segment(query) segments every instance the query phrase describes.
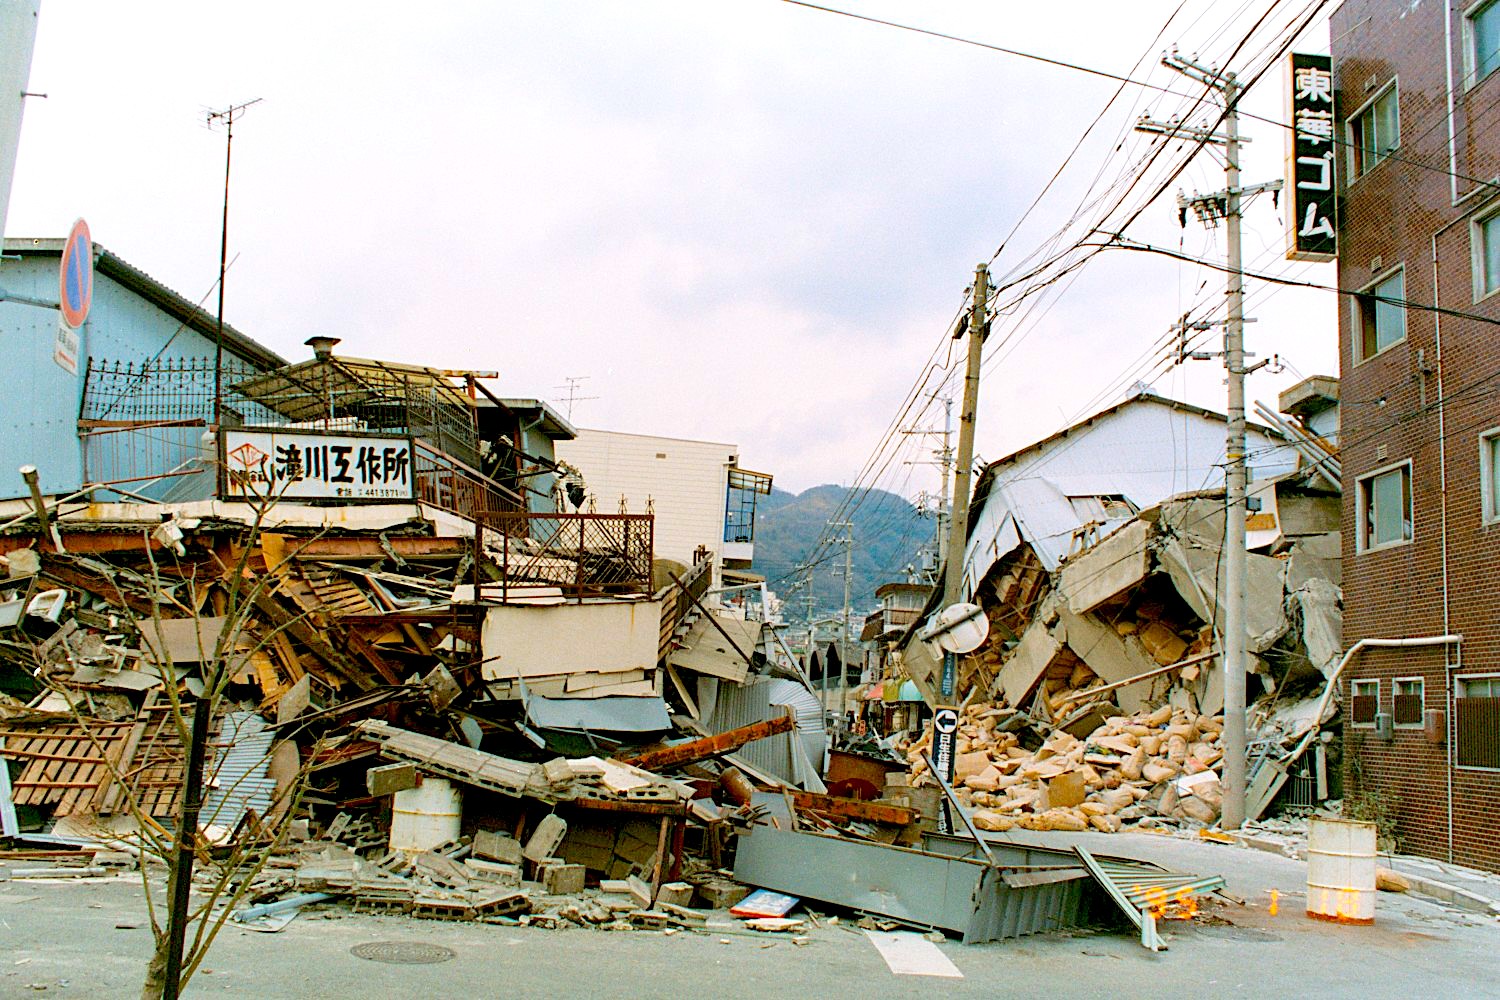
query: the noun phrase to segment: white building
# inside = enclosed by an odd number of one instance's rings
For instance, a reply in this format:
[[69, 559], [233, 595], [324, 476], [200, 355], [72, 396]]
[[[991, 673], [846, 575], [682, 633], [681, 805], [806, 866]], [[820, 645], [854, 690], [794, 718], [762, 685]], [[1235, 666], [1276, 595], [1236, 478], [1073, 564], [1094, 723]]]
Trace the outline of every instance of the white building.
[[655, 513], [654, 556], [691, 566], [700, 546], [713, 554], [715, 563], [715, 586], [760, 580], [748, 571], [753, 557], [754, 517], [757, 498], [771, 493], [772, 475], [739, 468], [739, 447], [731, 444], [580, 428], [574, 440], [556, 442], [557, 459], [576, 467], [584, 478], [587, 495], [598, 512]]

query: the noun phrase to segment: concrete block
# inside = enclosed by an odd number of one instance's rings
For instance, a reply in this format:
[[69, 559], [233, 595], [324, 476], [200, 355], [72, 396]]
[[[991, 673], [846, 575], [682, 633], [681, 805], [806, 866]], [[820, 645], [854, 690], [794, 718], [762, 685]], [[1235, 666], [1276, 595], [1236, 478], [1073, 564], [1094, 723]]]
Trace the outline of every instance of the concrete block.
[[506, 864], [520, 866], [524, 856], [522, 846], [518, 841], [504, 833], [486, 830], [477, 830], [474, 835], [472, 846], [472, 852], [476, 857]]
[[693, 897], [694, 888], [690, 883], [682, 882], [664, 883], [660, 888], [657, 897], [657, 905], [666, 904], [683, 907], [689, 906]]
[[567, 832], [567, 823], [560, 817], [555, 814], [549, 814], [540, 821], [522, 851], [523, 856], [528, 860], [539, 863], [554, 854]]
[[541, 872], [541, 881], [545, 892], [552, 895], [567, 895], [580, 893], [584, 891], [586, 870], [582, 865], [562, 863], [545, 865]]
[[415, 765], [410, 763], [397, 763], [370, 768], [366, 774], [366, 788], [371, 796], [380, 797], [416, 787], [419, 782], [419, 774]]

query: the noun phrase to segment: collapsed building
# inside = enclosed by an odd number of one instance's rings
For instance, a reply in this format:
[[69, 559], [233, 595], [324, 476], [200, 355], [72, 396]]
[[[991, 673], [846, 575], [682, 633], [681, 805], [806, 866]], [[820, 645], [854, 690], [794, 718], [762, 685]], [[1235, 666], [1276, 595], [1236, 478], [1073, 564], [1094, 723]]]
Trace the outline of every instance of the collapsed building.
[[[1221, 487], [1181, 492], [1184, 480], [1212, 481], [1223, 449], [1222, 416], [1144, 394], [988, 467], [977, 486], [965, 584], [991, 623], [987, 643], [960, 661], [957, 691], [963, 707], [955, 780], [985, 827], [1119, 830], [1124, 824], [1172, 822], [1211, 825], [1218, 819], [1222, 675], [1224, 494]], [[1251, 428], [1252, 514], [1248, 522], [1246, 641], [1249, 658], [1250, 744], [1249, 817], [1259, 817], [1277, 795], [1308, 805], [1337, 795], [1337, 749], [1326, 726], [1337, 711], [1335, 683], [1342, 660], [1338, 490], [1332, 446], [1298, 424], [1265, 411], [1279, 426]], [[931, 699], [940, 657], [910, 630], [901, 641], [899, 667]], [[915, 780], [924, 778], [930, 733], [904, 742]]]

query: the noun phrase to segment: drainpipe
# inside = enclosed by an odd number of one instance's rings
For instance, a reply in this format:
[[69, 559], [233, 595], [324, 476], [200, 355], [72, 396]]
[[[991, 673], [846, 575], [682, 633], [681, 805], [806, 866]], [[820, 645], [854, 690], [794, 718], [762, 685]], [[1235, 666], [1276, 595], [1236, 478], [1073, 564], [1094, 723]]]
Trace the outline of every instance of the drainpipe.
[[1452, 26], [1453, 16], [1449, 3], [1445, 0], [1443, 7], [1445, 38], [1446, 100], [1446, 114], [1448, 153], [1450, 164], [1449, 175], [1451, 204], [1455, 207], [1459, 204], [1456, 140]]
[[[1443, 633], [1451, 633], [1450, 614], [1449, 537], [1447, 510], [1448, 493], [1446, 467], [1445, 403], [1441, 330], [1442, 318], [1440, 311], [1434, 310], [1435, 362], [1437, 385], [1438, 446], [1440, 475], [1440, 552], [1442, 587], [1442, 615]], [[1445, 648], [1444, 696], [1445, 726], [1448, 730], [1445, 748], [1445, 768], [1448, 862], [1454, 861], [1454, 831], [1453, 824], [1454, 802], [1453, 774], [1455, 762], [1456, 723], [1453, 718], [1454, 697], [1452, 671], [1454, 667]], [[1440, 306], [1437, 232], [1431, 237], [1431, 258], [1434, 306]], [[1450, 69], [1450, 142], [1452, 133], [1451, 110], [1451, 73]], [[1460, 644], [1457, 650], [1460, 664], [1462, 648]], [[1456, 186], [1456, 175], [1451, 176]]]

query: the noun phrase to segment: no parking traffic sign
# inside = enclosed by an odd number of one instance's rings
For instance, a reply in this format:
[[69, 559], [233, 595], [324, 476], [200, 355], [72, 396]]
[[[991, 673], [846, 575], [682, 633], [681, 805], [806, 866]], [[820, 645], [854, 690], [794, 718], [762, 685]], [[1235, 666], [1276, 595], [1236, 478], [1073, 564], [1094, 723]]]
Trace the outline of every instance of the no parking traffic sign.
[[81, 218], [74, 223], [63, 248], [59, 276], [59, 306], [60, 320], [54, 345], [53, 360], [68, 373], [76, 375], [81, 344], [78, 331], [86, 320], [91, 306], [93, 278], [93, 259], [91, 235], [86, 222]]
[[87, 223], [80, 217], [73, 225], [63, 249], [60, 267], [60, 310], [63, 321], [70, 328], [76, 330], [85, 322], [91, 305], [93, 277], [93, 260], [91, 236]]

